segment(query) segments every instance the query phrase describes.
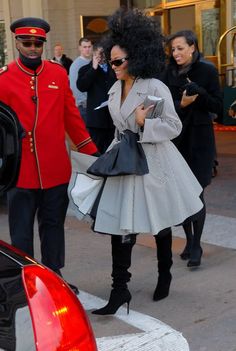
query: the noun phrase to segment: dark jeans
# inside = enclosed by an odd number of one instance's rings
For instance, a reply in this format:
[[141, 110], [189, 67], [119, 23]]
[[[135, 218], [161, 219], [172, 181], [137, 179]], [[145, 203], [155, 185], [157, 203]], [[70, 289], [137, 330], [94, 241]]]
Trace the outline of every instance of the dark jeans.
[[12, 245], [22, 250], [29, 255], [34, 257], [34, 223], [36, 214], [37, 212], [38, 225], [41, 247], [42, 263], [54, 270], [64, 267], [65, 253], [64, 225], [68, 204], [67, 188], [69, 184], [64, 184], [48, 189], [31, 189], [13, 188], [8, 193], [8, 201], [9, 223], [10, 233]]

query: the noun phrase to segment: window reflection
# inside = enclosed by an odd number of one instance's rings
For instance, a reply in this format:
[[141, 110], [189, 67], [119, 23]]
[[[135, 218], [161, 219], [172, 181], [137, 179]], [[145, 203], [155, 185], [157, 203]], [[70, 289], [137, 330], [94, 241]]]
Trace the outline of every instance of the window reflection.
[[156, 5], [160, 5], [162, 2], [162, 0], [133, 0], [133, 7], [140, 8], [138, 9], [143, 9], [156, 6]]
[[204, 56], [215, 56], [216, 54], [217, 43], [219, 39], [219, 19], [220, 17], [219, 8], [213, 8], [215, 9], [203, 10], [202, 13], [202, 26], [203, 46], [203, 50]]

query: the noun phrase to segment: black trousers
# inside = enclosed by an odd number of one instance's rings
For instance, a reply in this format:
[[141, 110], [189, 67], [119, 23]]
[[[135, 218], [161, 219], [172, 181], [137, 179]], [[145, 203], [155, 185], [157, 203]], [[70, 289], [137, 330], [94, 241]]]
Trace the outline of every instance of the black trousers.
[[34, 227], [35, 217], [37, 214], [39, 232], [41, 247], [41, 260], [43, 264], [54, 270], [60, 269], [64, 266], [65, 254], [64, 223], [68, 206], [68, 201], [67, 190], [68, 184], [64, 184], [48, 189], [33, 189], [13, 188], [8, 193], [8, 202], [9, 226], [12, 245], [22, 250], [29, 255], [34, 257]]

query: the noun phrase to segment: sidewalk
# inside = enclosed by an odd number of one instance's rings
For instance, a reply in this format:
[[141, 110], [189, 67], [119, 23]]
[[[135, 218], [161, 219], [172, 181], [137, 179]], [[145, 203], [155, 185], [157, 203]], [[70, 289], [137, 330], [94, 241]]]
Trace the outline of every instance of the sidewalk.
[[[134, 247], [131, 267], [132, 277], [129, 287], [132, 294], [132, 300], [130, 305], [131, 313], [127, 316], [125, 306], [114, 316], [97, 316], [90, 313], [97, 304], [103, 305], [109, 297], [111, 280], [111, 253], [110, 238], [105, 235], [99, 235], [91, 232], [88, 224], [79, 222], [76, 218], [68, 214], [66, 221], [66, 263], [63, 273], [66, 280], [77, 285], [81, 291], [79, 297], [86, 308], [98, 341], [99, 351], [133, 351], [137, 350], [146, 351], [236, 351], [236, 288], [235, 277], [236, 255], [236, 132], [216, 132], [219, 165], [218, 174], [206, 191], [207, 216], [205, 230], [202, 238], [204, 253], [201, 268], [191, 270], [186, 267], [186, 261], [180, 260], [179, 255], [184, 246], [184, 236], [180, 227], [174, 228], [173, 253], [174, 262], [172, 271], [173, 279], [169, 297], [159, 302], [152, 302], [152, 293], [155, 288], [157, 276], [156, 267], [156, 255], [153, 236], [139, 235], [138, 244]], [[9, 241], [6, 210], [3, 206], [0, 210], [1, 239]], [[36, 256], [40, 260], [38, 236], [36, 234]]]
[[[153, 236], [139, 235], [138, 244], [134, 248], [131, 271], [132, 279], [129, 286], [132, 294], [131, 309], [165, 323], [176, 331], [175, 337], [182, 335], [181, 342], [172, 341], [172, 345], [168, 344], [168, 339], [154, 339], [155, 346], [140, 347], [139, 343], [136, 349], [145, 350], [153, 350], [168, 351], [187, 350], [183, 343], [186, 338], [190, 351], [235, 351], [236, 339], [235, 335], [236, 315], [235, 301], [236, 297], [235, 272], [236, 262], [236, 210], [236, 132], [223, 133], [218, 131], [216, 135], [219, 163], [218, 174], [206, 191], [207, 215], [205, 230], [202, 238], [204, 252], [201, 268], [193, 270], [187, 269], [185, 261], [180, 260], [179, 255], [184, 246], [185, 241], [183, 233], [180, 227], [174, 228], [173, 253], [174, 263], [172, 271], [173, 275], [173, 280], [169, 297], [157, 303], [152, 301], [152, 293], [156, 284], [156, 256]], [[82, 290], [107, 300], [109, 296], [111, 280], [110, 273], [111, 268], [110, 241], [107, 237], [91, 233], [88, 226], [76, 223], [74, 217], [68, 217], [70, 234], [78, 237], [78, 257], [69, 261], [64, 273], [72, 279], [76, 276], [70, 273], [77, 269], [77, 281]], [[123, 322], [118, 318], [111, 316], [102, 317], [92, 315], [89, 308], [88, 314], [98, 339], [106, 337], [115, 338], [120, 336], [139, 335], [140, 331], [134, 326], [127, 324], [128, 316], [125, 317], [125, 310], [122, 311], [124, 317]], [[123, 347], [106, 348], [103, 350], [137, 350], [124, 342]], [[82, 267], [72, 265], [72, 261], [80, 263]], [[75, 247], [71, 247], [67, 250], [72, 253]], [[108, 345], [112, 345], [110, 339]]]

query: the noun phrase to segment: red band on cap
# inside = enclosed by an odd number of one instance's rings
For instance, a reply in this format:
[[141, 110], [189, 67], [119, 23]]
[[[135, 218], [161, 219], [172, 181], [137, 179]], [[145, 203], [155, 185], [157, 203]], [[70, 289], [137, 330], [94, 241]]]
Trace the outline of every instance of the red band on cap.
[[46, 38], [46, 33], [44, 29], [36, 27], [19, 27], [21, 28], [16, 28], [15, 33], [16, 36], [23, 36], [21, 35], [33, 36]]

